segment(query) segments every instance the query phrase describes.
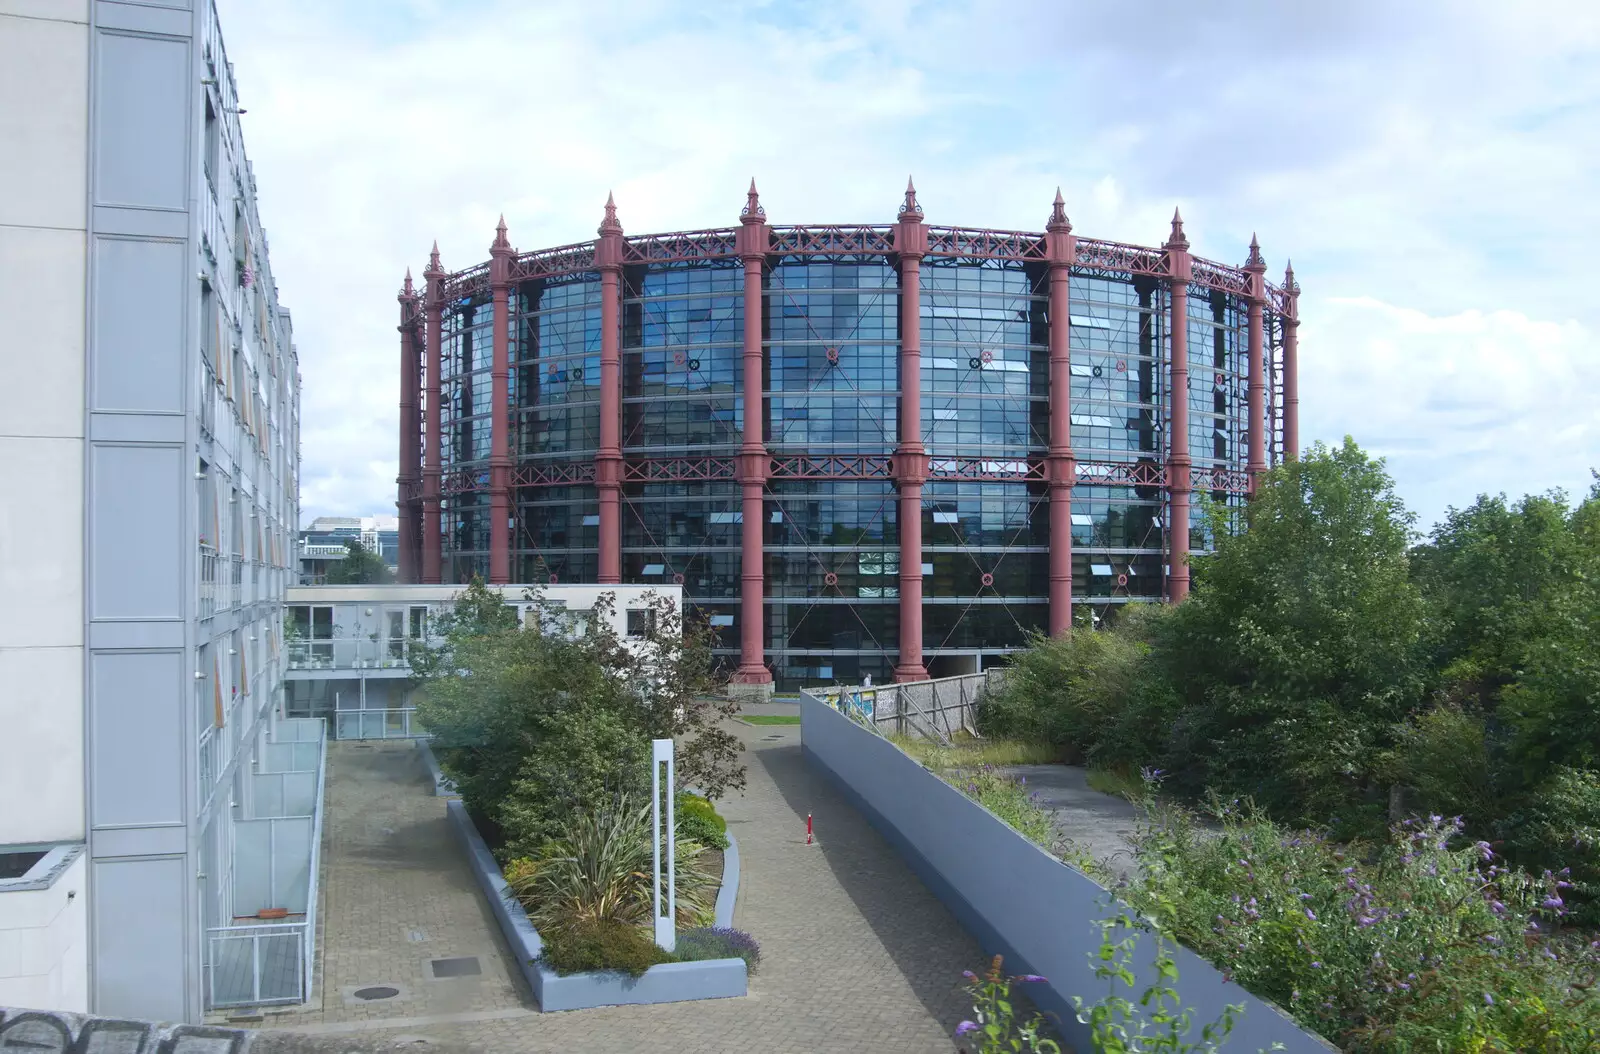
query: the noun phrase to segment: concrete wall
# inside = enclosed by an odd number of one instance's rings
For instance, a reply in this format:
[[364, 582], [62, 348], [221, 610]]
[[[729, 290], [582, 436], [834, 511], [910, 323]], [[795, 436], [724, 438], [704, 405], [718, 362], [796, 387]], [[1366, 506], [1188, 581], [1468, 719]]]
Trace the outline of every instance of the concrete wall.
[[[87, 0], [0, 0], [0, 318], [7, 320], [0, 344], [0, 491], [7, 496], [0, 508], [0, 742], [0, 845], [82, 843], [85, 838], [83, 710], [84, 619], [83, 541], [84, 381], [90, 31]], [[86, 892], [85, 861], [77, 851], [67, 870], [42, 887], [36, 882], [0, 882], [0, 1001], [82, 1011], [87, 1008]]]
[[82, 1010], [87, 1004], [86, 935], [86, 859], [79, 845], [60, 847], [38, 863], [26, 878], [0, 883], [0, 1005], [9, 1005]]
[[[1079, 1049], [1089, 1048], [1089, 1029], [1077, 1023], [1070, 997], [1077, 995], [1092, 1004], [1107, 992], [1107, 983], [1096, 979], [1088, 956], [1099, 949], [1100, 931], [1093, 921], [1118, 915], [1106, 889], [1055, 858], [902, 752], [897, 746], [806, 693], [801, 700], [803, 750], [808, 760], [829, 775], [988, 952], [1004, 954], [1008, 973], [1038, 973], [1049, 979], [1049, 985], [1030, 985], [1028, 993], [1042, 1009], [1060, 1017], [1064, 1038]], [[1322, 1054], [1335, 1048], [1305, 1032], [1275, 1008], [1222, 979], [1220, 972], [1188, 949], [1179, 947], [1175, 956], [1180, 975], [1177, 987], [1182, 1004], [1197, 1009], [1189, 1041], [1198, 1041], [1200, 1027], [1215, 1020], [1225, 1005], [1242, 1003], [1246, 1007], [1223, 1051], [1253, 1052], [1279, 1041], [1290, 1054]], [[1150, 960], [1154, 942], [1146, 935], [1138, 944], [1138, 989], [1118, 991], [1135, 1002], [1155, 976]]]

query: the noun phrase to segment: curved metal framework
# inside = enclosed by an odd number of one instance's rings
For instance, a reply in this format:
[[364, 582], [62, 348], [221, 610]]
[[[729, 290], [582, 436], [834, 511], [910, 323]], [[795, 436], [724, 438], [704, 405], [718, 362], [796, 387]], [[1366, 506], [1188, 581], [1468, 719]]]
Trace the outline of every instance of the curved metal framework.
[[929, 226], [910, 184], [894, 224], [769, 226], [753, 182], [736, 227], [626, 237], [609, 199], [597, 240], [526, 253], [511, 249], [502, 219], [487, 263], [446, 274], [435, 250], [418, 291], [407, 274], [401, 298], [401, 574], [404, 581], [519, 580], [676, 581], [711, 620], [745, 684], [891, 673], [902, 681], [928, 676], [928, 662], [1011, 650], [1033, 629], [1064, 633], [1075, 620], [1129, 599], [1183, 599], [1189, 550], [1208, 541], [1188, 524], [1192, 491], [1239, 504], [1265, 469], [1297, 451], [1297, 283], [1269, 284], [1255, 239], [1241, 268], [1193, 256], [1176, 212], [1167, 242], [1155, 248], [1074, 236], [1059, 193], [1043, 233]]

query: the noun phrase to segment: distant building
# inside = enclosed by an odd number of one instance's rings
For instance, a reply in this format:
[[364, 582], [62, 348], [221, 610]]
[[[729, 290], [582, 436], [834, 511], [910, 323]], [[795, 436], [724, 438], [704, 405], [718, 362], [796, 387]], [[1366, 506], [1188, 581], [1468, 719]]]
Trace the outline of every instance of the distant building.
[[[420, 644], [433, 641], [437, 616], [452, 609], [460, 585], [347, 585], [291, 587], [286, 594], [285, 629], [289, 643], [285, 714], [297, 718], [324, 718], [330, 722], [330, 734], [337, 739], [419, 738], [422, 733], [412, 722], [411, 656]], [[540, 585], [491, 586], [517, 613], [521, 625], [554, 626], [570, 615], [576, 628], [604, 598], [610, 602], [609, 626], [624, 642], [645, 636], [650, 612], [648, 593], [668, 599], [682, 611], [682, 588], [675, 585]], [[537, 600], [526, 599], [536, 589]]]
[[347, 553], [347, 541], [358, 540], [367, 550], [381, 557], [391, 570], [397, 569], [399, 551], [398, 516], [336, 517], [316, 518], [310, 526], [299, 532], [298, 547], [299, 585], [324, 585], [329, 568], [335, 563], [344, 559]]
[[[8, 329], [0, 344], [0, 453], [11, 503], [0, 561], [0, 939], [0, 1004], [197, 1023], [208, 1004], [243, 1003], [276, 983], [299, 984], [310, 949], [312, 888], [294, 872], [314, 844], [321, 723], [281, 721], [283, 590], [292, 581], [298, 512], [299, 377], [290, 316], [280, 303], [239, 120], [240, 106], [212, 2], [100, 3], [0, 4], [0, 303]], [[253, 916], [275, 907], [288, 917], [266, 926]]]

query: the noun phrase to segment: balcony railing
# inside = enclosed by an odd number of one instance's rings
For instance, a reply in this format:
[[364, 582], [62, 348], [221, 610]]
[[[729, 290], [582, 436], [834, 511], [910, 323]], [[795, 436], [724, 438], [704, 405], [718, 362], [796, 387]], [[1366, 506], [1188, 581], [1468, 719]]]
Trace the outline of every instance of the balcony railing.
[[288, 650], [288, 669], [293, 670], [408, 669], [414, 651], [424, 645], [423, 641], [412, 639], [335, 638], [331, 639], [290, 640]]
[[334, 738], [339, 740], [404, 739], [427, 738], [428, 734], [413, 720], [415, 709], [409, 707], [371, 710], [338, 710], [333, 713]]

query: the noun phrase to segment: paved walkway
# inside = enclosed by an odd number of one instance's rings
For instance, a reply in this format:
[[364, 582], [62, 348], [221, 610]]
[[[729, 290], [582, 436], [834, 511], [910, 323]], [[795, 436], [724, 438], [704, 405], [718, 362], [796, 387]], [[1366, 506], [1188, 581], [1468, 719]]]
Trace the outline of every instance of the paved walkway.
[[1142, 815], [1140, 809], [1125, 799], [1093, 790], [1087, 783], [1087, 770], [1079, 767], [1055, 764], [1010, 766], [1006, 770], [1009, 774], [1024, 777], [1028, 790], [1039, 795], [1041, 805], [1049, 810], [1058, 833], [1104, 864], [1125, 875], [1131, 872], [1134, 862], [1131, 838]]
[[[747, 998], [538, 1014], [458, 849], [419, 757], [408, 743], [331, 744], [321, 907], [324, 928], [318, 997], [310, 1009], [268, 1016], [259, 1028], [294, 1030], [301, 1038], [381, 1050], [429, 1042], [438, 1048], [496, 1052], [762, 1051], [771, 1053], [951, 1052], [953, 1027], [971, 1011], [960, 986], [962, 971], [983, 965], [978, 946], [838, 793], [802, 761], [798, 727], [734, 725], [748, 746], [749, 788], [719, 805], [741, 847], [743, 875], [735, 923], [759, 939], [764, 959]], [[481, 975], [432, 981], [429, 959], [476, 955]], [[357, 985], [400, 987], [400, 998], [350, 1006], [344, 995]], [[813, 813], [819, 844], [804, 845], [804, 820]]]

